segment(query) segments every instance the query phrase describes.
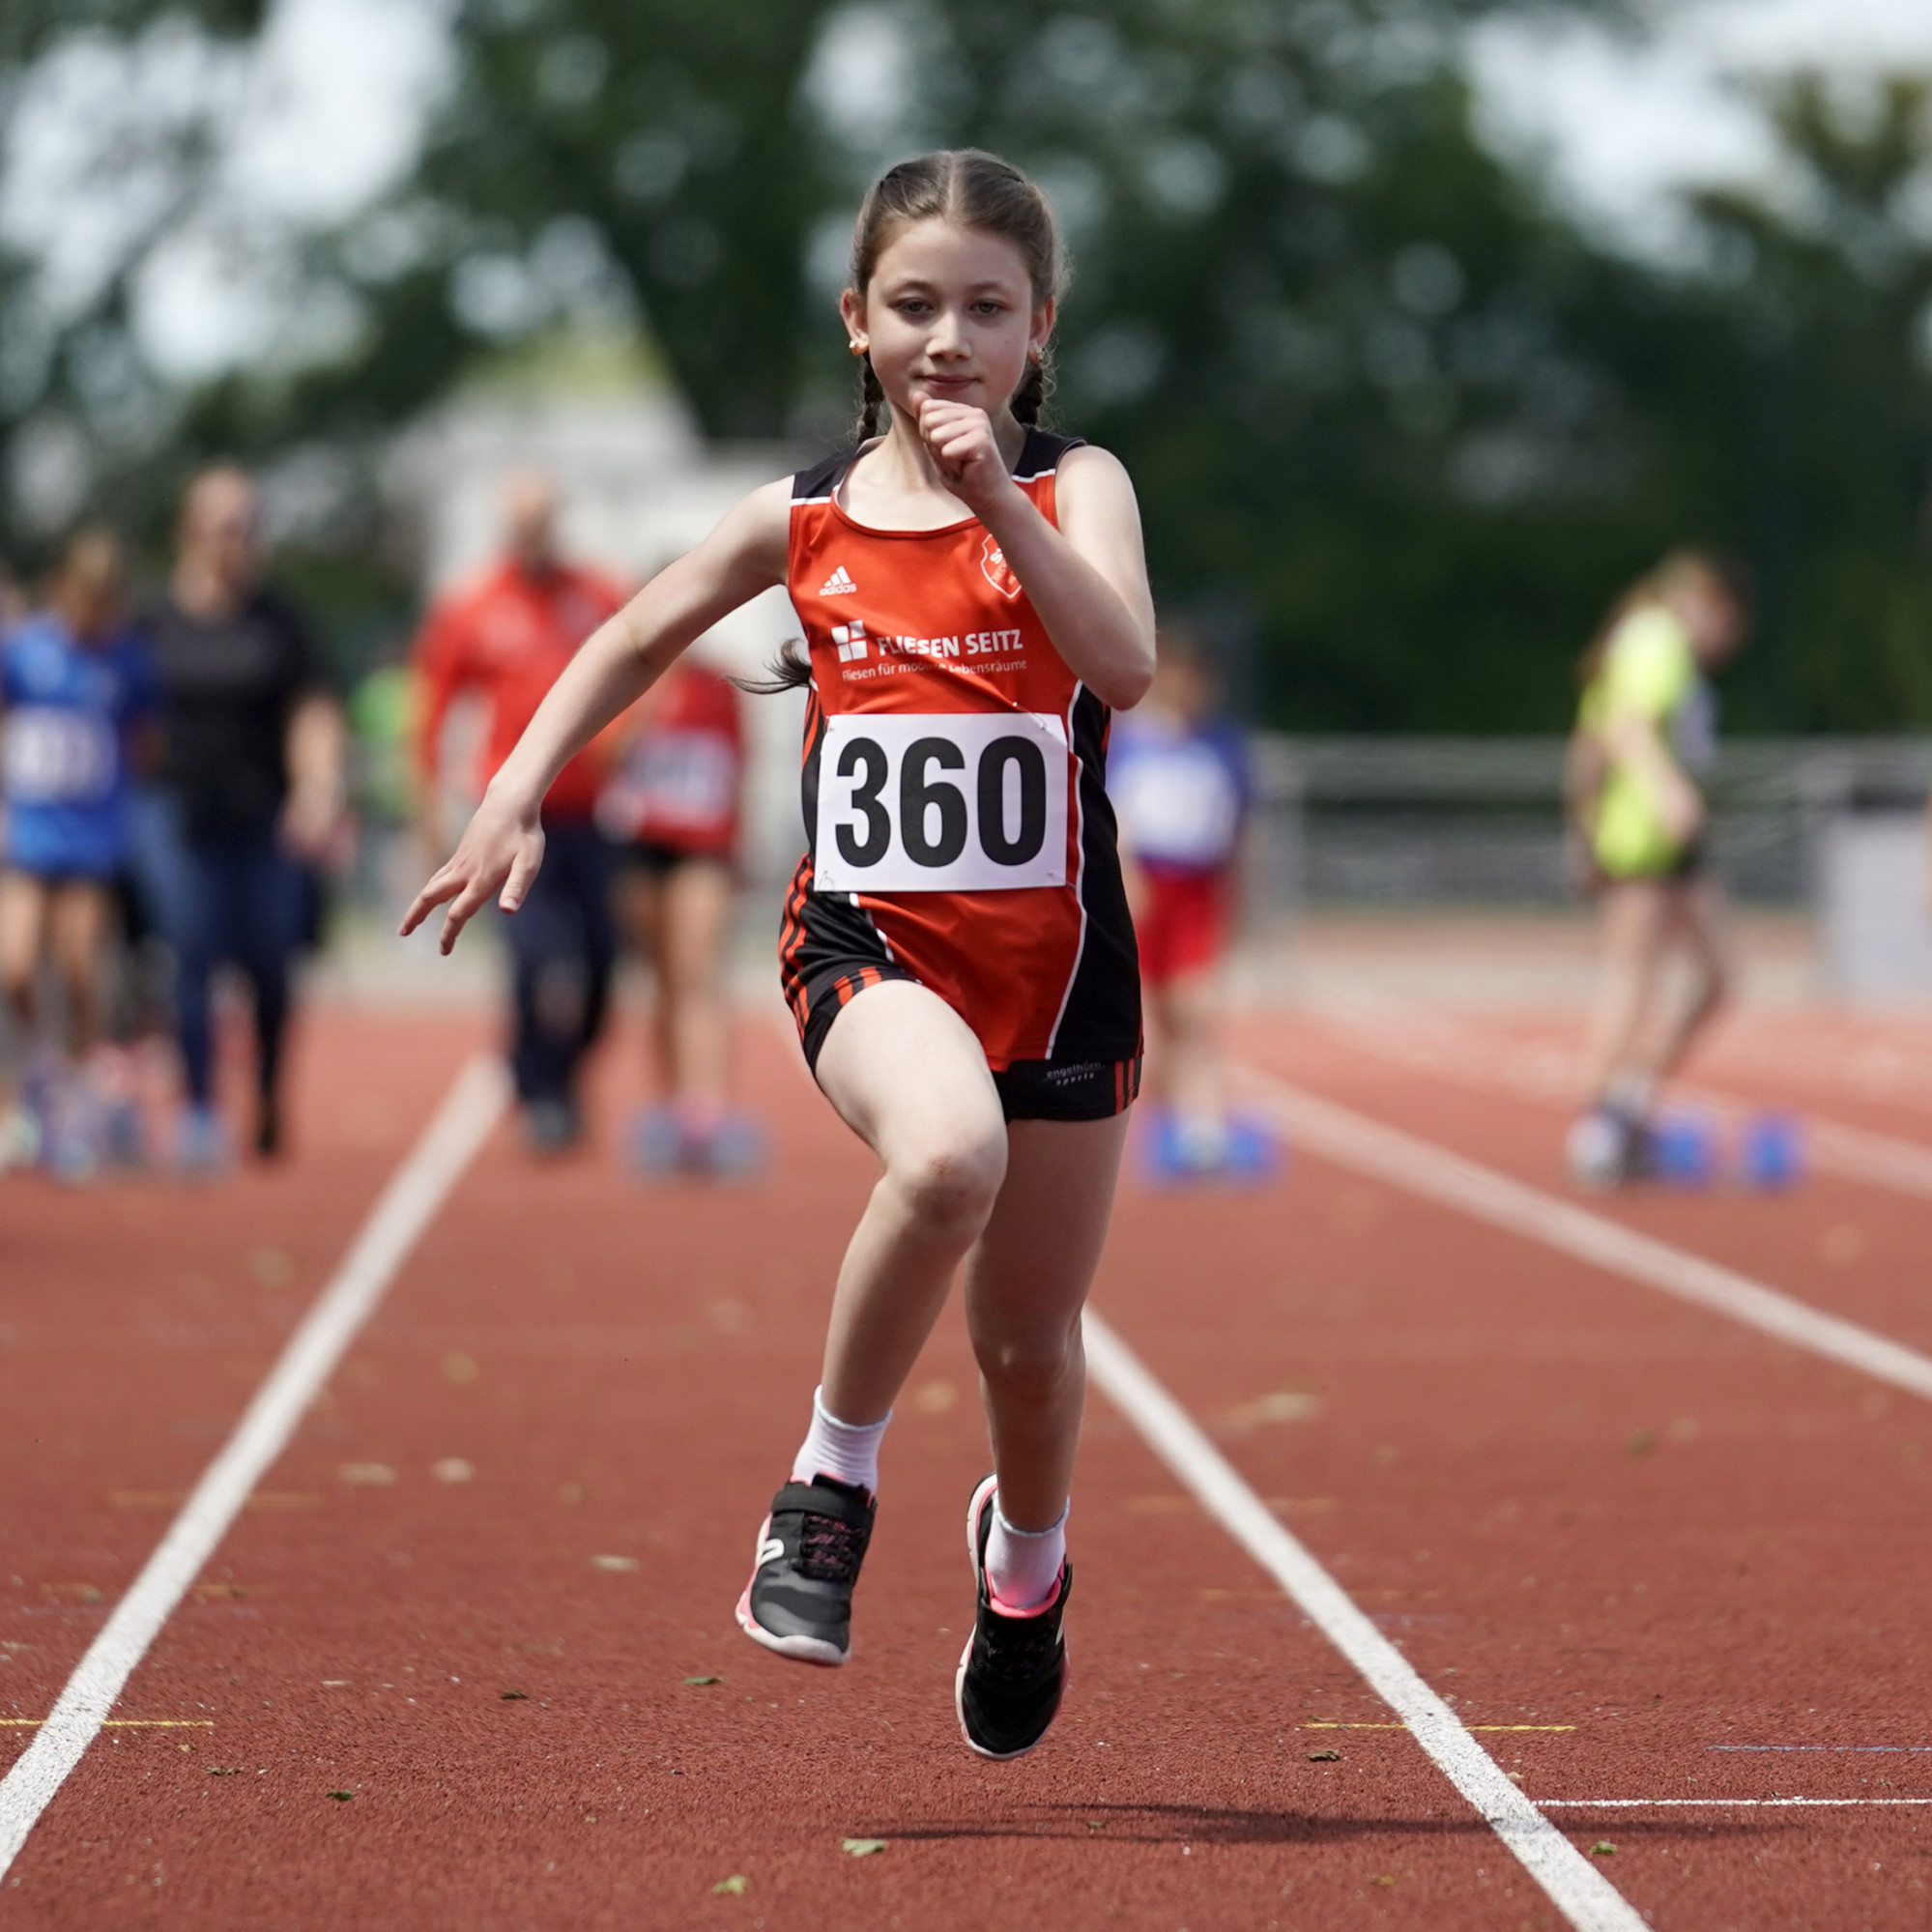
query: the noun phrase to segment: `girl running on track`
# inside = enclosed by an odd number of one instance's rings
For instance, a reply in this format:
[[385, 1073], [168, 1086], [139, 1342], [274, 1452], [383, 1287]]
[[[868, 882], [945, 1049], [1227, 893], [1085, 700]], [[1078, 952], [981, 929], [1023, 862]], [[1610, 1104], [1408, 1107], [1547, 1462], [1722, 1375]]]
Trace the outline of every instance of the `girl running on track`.
[[737, 1618], [748, 1636], [778, 1654], [833, 1665], [849, 1657], [851, 1600], [875, 1518], [879, 1438], [961, 1264], [995, 1467], [971, 1497], [966, 1530], [977, 1593], [975, 1628], [956, 1677], [956, 1707], [967, 1743], [984, 1756], [1014, 1757], [1037, 1745], [1056, 1715], [1065, 1675], [1066, 1514], [1085, 1379], [1079, 1316], [1105, 1237], [1140, 1053], [1139, 978], [1103, 773], [1110, 709], [1137, 704], [1154, 674], [1154, 625], [1136, 501], [1124, 469], [1109, 454], [1037, 426], [1063, 262], [1046, 198], [1022, 173], [990, 155], [934, 153], [889, 170], [864, 200], [841, 308], [865, 397], [859, 440], [842, 453], [746, 498], [704, 542], [650, 582], [567, 666], [486, 793], [456, 852], [415, 900], [404, 932], [445, 904], [444, 951], [486, 901], [521, 906], [543, 856], [539, 801], [565, 761], [654, 681], [695, 637], [767, 587], [785, 585], [806, 629], [781, 675], [809, 686], [802, 787], [810, 845], [788, 895], [780, 953], [784, 987], [819, 1086], [883, 1168], [841, 1267], [810, 1428], [763, 1527]]
[[0, 1088], [0, 1168], [38, 1157], [64, 1179], [87, 1180], [110, 1150], [130, 1159], [138, 1150], [126, 1056], [101, 1044], [106, 947], [113, 929], [116, 879], [129, 860], [129, 793], [150, 750], [158, 696], [149, 653], [127, 627], [125, 557], [117, 539], [105, 530], [89, 528], [71, 539], [53, 575], [46, 608], [27, 620], [0, 648], [0, 986], [24, 1042], [33, 1027], [43, 957], [50, 957], [64, 995], [65, 1051], [44, 1063], [24, 1109]]
[[[1566, 793], [1600, 906], [1605, 972], [1588, 1047], [1587, 1110], [1572, 1130], [1568, 1150], [1573, 1174], [1588, 1186], [1612, 1186], [1643, 1171], [1648, 1119], [1658, 1091], [1727, 997], [1728, 972], [1719, 885], [1707, 874], [1706, 808], [1696, 781], [1715, 760], [1715, 699], [1706, 678], [1731, 657], [1743, 640], [1750, 613], [1742, 576], [1734, 567], [1700, 551], [1673, 553], [1619, 600], [1580, 666], [1584, 688], [1572, 743]], [[1661, 970], [1673, 944], [1682, 944], [1693, 972], [1690, 997], [1674, 1016], [1658, 1011]]]
[[727, 1177], [749, 1174], [763, 1163], [763, 1138], [755, 1121], [729, 1109], [733, 1024], [726, 955], [737, 892], [736, 860], [744, 778], [742, 693], [724, 674], [686, 656], [668, 672], [639, 707], [635, 728], [597, 804], [597, 822], [621, 853], [626, 875], [620, 898], [633, 945], [651, 969], [655, 996], [649, 1035], [656, 1099], [631, 1125], [626, 1151], [631, 1165], [648, 1175], [673, 1171]]

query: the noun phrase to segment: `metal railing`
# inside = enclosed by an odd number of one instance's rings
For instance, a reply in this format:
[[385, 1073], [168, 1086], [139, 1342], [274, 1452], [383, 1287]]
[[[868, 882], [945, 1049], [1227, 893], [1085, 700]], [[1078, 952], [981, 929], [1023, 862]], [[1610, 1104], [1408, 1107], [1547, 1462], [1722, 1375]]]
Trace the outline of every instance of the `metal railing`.
[[[1490, 738], [1303, 737], [1261, 734], [1253, 743], [1258, 823], [1251, 862], [1251, 903], [1258, 911], [1311, 906], [1479, 906], [1530, 908], [1560, 905], [1575, 897], [1561, 808], [1564, 741], [1560, 737]], [[1851, 813], [1920, 809], [1932, 785], [1932, 736], [1878, 739], [1791, 738], [1738, 740], [1725, 744], [1705, 787], [1712, 808], [1710, 846], [1714, 864], [1733, 895], [1745, 903], [1797, 908], [1812, 902], [1820, 838], [1827, 825]]]

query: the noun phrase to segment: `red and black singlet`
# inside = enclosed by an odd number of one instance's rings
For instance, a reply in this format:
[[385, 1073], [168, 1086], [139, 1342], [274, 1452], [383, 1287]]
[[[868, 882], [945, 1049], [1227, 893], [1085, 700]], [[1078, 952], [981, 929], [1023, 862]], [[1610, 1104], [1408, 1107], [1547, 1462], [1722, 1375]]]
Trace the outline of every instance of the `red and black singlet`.
[[[781, 952], [786, 993], [812, 1060], [842, 1005], [880, 978], [912, 978], [942, 996], [977, 1034], [1013, 1114], [1081, 1118], [1117, 1110], [1134, 1095], [1141, 1042], [1138, 963], [1104, 779], [1110, 712], [1063, 661], [991, 533], [973, 517], [935, 530], [878, 530], [856, 523], [837, 499], [856, 447], [794, 477], [788, 577], [790, 596], [805, 626], [812, 666], [803, 760], [803, 803], [809, 845], [789, 892]], [[1056, 465], [1076, 442], [1029, 427], [1014, 477], [1046, 517], [1054, 520]]]

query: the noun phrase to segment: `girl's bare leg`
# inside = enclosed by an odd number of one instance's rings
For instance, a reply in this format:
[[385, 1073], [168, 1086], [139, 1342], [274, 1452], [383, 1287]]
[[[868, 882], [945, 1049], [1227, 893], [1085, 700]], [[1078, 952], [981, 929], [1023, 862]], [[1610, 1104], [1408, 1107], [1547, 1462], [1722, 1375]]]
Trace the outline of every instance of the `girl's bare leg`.
[[49, 891], [39, 879], [18, 872], [0, 873], [0, 990], [22, 1034], [32, 1024], [36, 979], [45, 936]]
[[1647, 1057], [1647, 1071], [1660, 1083], [1678, 1067], [1698, 1036], [1706, 1029], [1730, 997], [1733, 977], [1722, 891], [1714, 879], [1700, 879], [1669, 889], [1661, 939], [1682, 939], [1694, 975], [1692, 995]]
[[102, 1028], [101, 954], [108, 925], [109, 906], [105, 888], [92, 883], [72, 882], [59, 888], [51, 897], [47, 921], [49, 948], [66, 995], [70, 1054], [78, 1063], [98, 1043]]
[[1015, 1121], [1008, 1126], [1009, 1167], [990, 1219], [966, 1261], [966, 1312], [981, 1374], [1002, 1514], [1016, 1530], [1045, 1530], [1060, 1520], [1068, 1496], [1086, 1383], [1080, 1315], [1104, 1246], [1127, 1126], [1127, 1114], [1091, 1122]]
[[663, 883], [658, 878], [635, 869], [623, 882], [621, 903], [628, 933], [640, 958], [650, 967], [654, 983], [649, 1035], [653, 1081], [657, 1094], [668, 1099], [675, 1091], [674, 1059], [671, 1045], [671, 1003], [663, 956]]
[[734, 879], [728, 867], [712, 861], [693, 860], [676, 867], [660, 889], [659, 1011], [664, 1017], [663, 1039], [678, 1103], [715, 1121], [724, 1112], [729, 1091], [731, 1017], [722, 977], [722, 956], [734, 900]]
[[942, 1306], [955, 1270], [988, 1224], [1007, 1171], [1007, 1128], [981, 1045], [960, 1017], [936, 995], [908, 981], [887, 981], [859, 993], [838, 1017], [819, 1054], [817, 1081], [842, 1117], [873, 1148], [884, 1168], [846, 1254], [835, 1291], [822, 1379], [823, 1406], [851, 1426], [876, 1423], [886, 1417]]
[[1176, 976], [1162, 989], [1158, 996], [1162, 1042], [1166, 1063], [1162, 1084], [1164, 1097], [1183, 1120], [1220, 1122], [1226, 1111], [1219, 1047], [1223, 1014], [1223, 989], [1220, 971], [1210, 966]]
[[1603, 964], [1601, 987], [1586, 1048], [1585, 1093], [1590, 1102], [1600, 1101], [1617, 1075], [1629, 1069], [1633, 1044], [1655, 995], [1664, 938], [1667, 886], [1654, 879], [1627, 879], [1605, 886], [1601, 898], [1600, 929]]

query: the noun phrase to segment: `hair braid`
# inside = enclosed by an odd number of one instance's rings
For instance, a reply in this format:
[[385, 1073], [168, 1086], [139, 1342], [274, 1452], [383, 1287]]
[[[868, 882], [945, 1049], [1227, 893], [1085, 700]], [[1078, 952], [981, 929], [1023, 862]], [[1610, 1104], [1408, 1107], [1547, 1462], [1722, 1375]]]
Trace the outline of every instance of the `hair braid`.
[[1039, 359], [1032, 360], [1020, 386], [1008, 402], [1013, 416], [1023, 425], [1033, 426], [1042, 422], [1053, 388], [1053, 373], [1048, 353], [1043, 352]]
[[870, 440], [879, 434], [886, 399], [868, 352], [860, 358], [859, 380], [859, 413], [857, 422], [858, 440], [862, 442]]

